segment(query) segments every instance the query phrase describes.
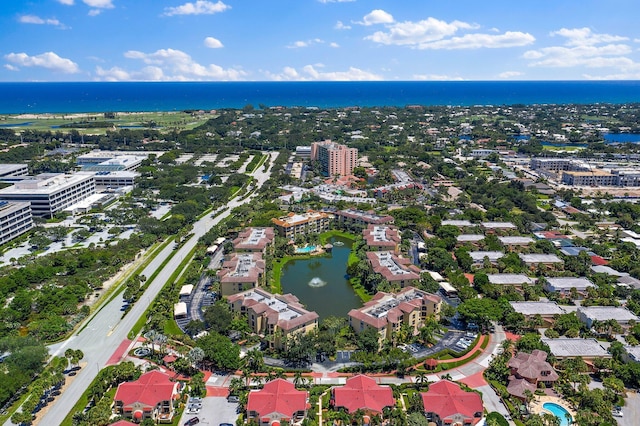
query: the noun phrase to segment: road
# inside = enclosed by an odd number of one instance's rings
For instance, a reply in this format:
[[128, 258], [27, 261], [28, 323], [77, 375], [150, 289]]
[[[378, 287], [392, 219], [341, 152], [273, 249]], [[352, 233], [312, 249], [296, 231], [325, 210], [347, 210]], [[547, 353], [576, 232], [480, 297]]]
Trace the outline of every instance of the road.
[[[87, 363], [78, 373], [65, 392], [56, 399], [38, 423], [45, 425], [59, 425], [70, 411], [96, 376], [99, 370], [105, 366], [114, 352], [127, 337], [129, 332], [175, 271], [179, 268], [180, 264], [195, 246], [200, 238], [212, 227], [228, 216], [233, 208], [251, 201], [256, 195], [255, 189], [246, 199], [234, 198], [227, 204], [228, 208], [215, 217], [207, 215], [194, 224], [192, 237], [182, 245], [159, 273], [138, 301], [123, 318], [120, 310], [122, 306], [122, 299], [117, 297], [103, 307], [82, 330], [65, 341], [50, 347], [50, 352], [53, 356], [63, 354], [67, 348], [81, 349], [85, 355], [83, 361]], [[174, 251], [173, 244], [168, 244], [141, 273], [149, 278]], [[271, 151], [269, 168], [266, 172], [262, 166], [251, 175], [255, 178], [254, 188], [258, 189], [269, 179], [273, 163], [279, 153]], [[10, 419], [4, 425], [13, 425]]]

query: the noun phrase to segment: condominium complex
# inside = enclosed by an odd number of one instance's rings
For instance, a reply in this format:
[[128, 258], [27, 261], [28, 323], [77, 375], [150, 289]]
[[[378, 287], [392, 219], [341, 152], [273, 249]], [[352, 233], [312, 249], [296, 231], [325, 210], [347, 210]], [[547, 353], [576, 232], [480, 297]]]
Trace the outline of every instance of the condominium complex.
[[351, 175], [357, 164], [358, 152], [357, 148], [350, 148], [345, 145], [338, 144], [330, 141], [324, 141], [322, 142], [314, 142], [311, 146], [311, 160], [318, 161], [321, 165], [322, 171], [325, 175], [332, 176], [340, 175], [341, 176]]
[[397, 283], [403, 288], [420, 279], [420, 269], [411, 263], [410, 259], [397, 257], [394, 253], [387, 251], [380, 251], [378, 252], [367, 252], [367, 257], [374, 271], [380, 274], [391, 284]]
[[27, 201], [31, 203], [31, 209], [34, 216], [52, 217], [56, 213], [63, 210], [67, 207], [82, 200], [95, 193], [95, 181], [93, 175], [85, 174], [77, 174], [73, 175], [59, 174], [49, 175], [38, 175], [32, 179], [28, 179], [18, 182], [11, 186], [0, 190], [0, 199], [11, 201]]
[[374, 328], [378, 330], [380, 346], [384, 340], [393, 338], [393, 333], [399, 329], [402, 324], [407, 324], [416, 332], [424, 324], [424, 320], [430, 315], [439, 316], [442, 300], [439, 296], [411, 287], [407, 287], [395, 294], [379, 292], [361, 308], [352, 310], [348, 313], [350, 326], [358, 333], [362, 332], [368, 328]]
[[30, 203], [26, 202], [14, 202], [0, 201], [0, 244], [3, 244], [15, 238], [31, 229], [33, 227], [33, 223]]
[[220, 279], [221, 291], [222, 296], [226, 296], [251, 289], [259, 286], [264, 280], [265, 263], [260, 252], [254, 252], [252, 253], [232, 253], [231, 258], [223, 263], [222, 268], [218, 271], [217, 275]]
[[309, 211], [301, 214], [290, 213], [286, 216], [276, 219], [272, 219], [272, 221], [281, 236], [292, 239], [299, 235], [303, 235], [311, 233], [320, 233], [329, 230], [331, 217], [328, 213], [313, 211]]
[[398, 252], [401, 239], [399, 231], [395, 226], [387, 225], [376, 225], [370, 224], [367, 228], [363, 230], [363, 236], [368, 250], [385, 251], [391, 251], [395, 253]]
[[316, 312], [306, 310], [297, 297], [291, 294], [279, 295], [274, 295], [260, 288], [257, 288], [230, 296], [227, 300], [232, 311], [246, 316], [248, 322], [254, 333], [273, 337], [270, 341], [273, 347], [280, 348], [286, 344], [287, 339], [297, 334], [304, 334], [316, 329], [318, 325], [318, 316]]
[[237, 238], [233, 240], [233, 246], [235, 251], [240, 252], [260, 252], [265, 254], [268, 247], [273, 245], [275, 237], [275, 230], [271, 226], [266, 228], [248, 228], [240, 232]]
[[393, 223], [394, 219], [392, 216], [386, 215], [378, 215], [371, 212], [353, 209], [347, 209], [345, 210], [340, 210], [335, 213], [337, 219], [340, 224], [364, 226], [371, 224], [382, 224]]

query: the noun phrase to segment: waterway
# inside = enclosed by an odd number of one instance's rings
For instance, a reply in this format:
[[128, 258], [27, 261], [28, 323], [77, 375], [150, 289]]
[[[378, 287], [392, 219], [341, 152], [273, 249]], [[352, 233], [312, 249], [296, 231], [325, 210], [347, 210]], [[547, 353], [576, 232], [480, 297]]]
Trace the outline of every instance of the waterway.
[[[334, 245], [331, 256], [313, 257], [307, 259], [293, 260], [284, 265], [281, 276], [281, 285], [283, 293], [291, 293], [297, 296], [301, 302], [310, 310], [317, 312], [321, 320], [330, 316], [345, 317], [351, 309], [361, 307], [362, 303], [348, 282], [346, 273], [348, 258], [352, 245], [352, 240], [340, 237], [334, 237], [328, 241]], [[336, 245], [335, 242], [342, 242], [344, 245]]]

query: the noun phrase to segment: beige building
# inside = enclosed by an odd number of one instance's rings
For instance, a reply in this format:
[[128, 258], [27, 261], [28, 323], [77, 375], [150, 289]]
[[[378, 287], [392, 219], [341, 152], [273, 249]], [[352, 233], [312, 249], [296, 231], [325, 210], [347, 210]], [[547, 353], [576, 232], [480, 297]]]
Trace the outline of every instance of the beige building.
[[221, 292], [222, 296], [226, 296], [251, 289], [259, 286], [264, 280], [265, 263], [260, 252], [253, 252], [249, 253], [232, 253], [230, 259], [224, 262], [221, 268], [216, 275], [220, 278]]
[[398, 252], [401, 239], [399, 231], [395, 226], [385, 225], [374, 225], [370, 224], [363, 231], [363, 236], [368, 250], [385, 251], [391, 251], [395, 253]]
[[227, 300], [231, 309], [235, 313], [240, 313], [246, 317], [250, 326], [255, 333], [267, 337], [271, 337], [270, 344], [274, 347], [279, 348], [283, 347], [287, 339], [297, 334], [305, 334], [316, 329], [318, 325], [318, 316], [316, 312], [306, 310], [297, 297], [291, 294], [279, 295], [274, 295], [262, 289], [257, 288], [230, 296]]
[[380, 251], [378, 252], [367, 252], [367, 258], [374, 272], [382, 275], [385, 280], [392, 284], [397, 283], [402, 288], [412, 284], [420, 279], [420, 269], [411, 263], [410, 259], [406, 258], [401, 258], [389, 251]]
[[291, 213], [285, 217], [271, 219], [279, 234], [284, 237], [293, 239], [298, 235], [303, 235], [311, 233], [320, 233], [329, 230], [331, 218], [330, 214], [310, 210], [310, 211], [301, 214]]
[[394, 336], [394, 332], [398, 330], [402, 324], [408, 324], [415, 333], [423, 325], [426, 318], [430, 315], [438, 317], [441, 309], [442, 300], [439, 296], [411, 287], [407, 287], [395, 294], [379, 292], [361, 308], [352, 310], [348, 313], [350, 326], [358, 333], [362, 332], [369, 328], [374, 328], [378, 330], [380, 346], [384, 340], [391, 340]]
[[240, 232], [237, 238], [233, 240], [233, 246], [235, 251], [240, 252], [261, 252], [263, 255], [266, 254], [267, 248], [273, 245], [275, 238], [275, 230], [271, 226], [266, 228], [248, 228]]
[[322, 142], [314, 142], [311, 146], [311, 160], [318, 161], [321, 165], [323, 173], [331, 177], [339, 175], [342, 176], [353, 175], [353, 169], [357, 166], [358, 151], [356, 148], [352, 148], [333, 142], [327, 140]]

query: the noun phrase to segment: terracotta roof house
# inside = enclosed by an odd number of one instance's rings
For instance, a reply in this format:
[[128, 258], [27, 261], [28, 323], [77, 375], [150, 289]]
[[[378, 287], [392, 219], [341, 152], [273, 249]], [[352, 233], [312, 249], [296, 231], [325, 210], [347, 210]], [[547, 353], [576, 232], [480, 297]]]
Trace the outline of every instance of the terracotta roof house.
[[137, 424], [124, 420], [120, 420], [116, 422], [109, 425], [110, 426], [137, 426]]
[[274, 336], [270, 342], [274, 347], [281, 348], [287, 338], [296, 334], [303, 334], [316, 329], [318, 324], [318, 314], [313, 311], [309, 311], [300, 303], [298, 298], [292, 294], [274, 295], [260, 288], [247, 291], [230, 296], [227, 300], [232, 312], [241, 314], [245, 316], [254, 333], [266, 336]]
[[334, 407], [344, 407], [350, 414], [360, 409], [368, 413], [381, 413], [385, 407], [393, 407], [395, 403], [392, 389], [388, 386], [381, 386], [376, 383], [374, 379], [363, 375], [358, 375], [347, 379], [345, 386], [335, 387], [331, 389], [331, 402]]
[[420, 270], [407, 258], [401, 258], [389, 251], [382, 251], [378, 252], [367, 252], [366, 255], [375, 273], [380, 273], [390, 284], [399, 283], [400, 287], [404, 287], [420, 279]]
[[179, 382], [172, 382], [169, 375], [156, 370], [154, 370], [141, 375], [137, 381], [121, 383], [118, 388], [114, 397], [114, 404], [116, 413], [126, 418], [131, 418], [139, 422], [147, 418], [162, 422], [171, 423], [174, 415], [174, 406], [173, 401], [178, 398], [181, 385]]
[[520, 352], [507, 363], [507, 367], [511, 368], [511, 375], [509, 378], [509, 384], [507, 388], [510, 394], [519, 398], [525, 399], [524, 391], [528, 390], [533, 393], [537, 388], [539, 383], [544, 383], [546, 387], [550, 387], [559, 379], [558, 375], [550, 364], [546, 360], [548, 355], [545, 351], [535, 350], [530, 353]]
[[395, 226], [387, 225], [380, 225], [370, 224], [363, 231], [363, 237], [369, 250], [386, 251], [398, 252], [399, 246], [401, 239], [399, 231]]
[[287, 420], [293, 423], [298, 423], [304, 418], [309, 407], [308, 400], [309, 395], [308, 392], [296, 390], [293, 384], [283, 379], [275, 379], [265, 384], [262, 390], [253, 390], [248, 394], [247, 411], [247, 419], [255, 419], [260, 426], [279, 426], [281, 421]]
[[233, 240], [233, 246], [235, 251], [242, 252], [260, 252], [264, 254], [266, 253], [266, 248], [272, 245], [275, 239], [275, 229], [272, 227], [268, 227], [264, 228], [248, 228], [240, 232], [237, 238]]
[[387, 339], [392, 339], [394, 331], [398, 330], [403, 323], [407, 324], [416, 332], [423, 324], [428, 315], [438, 316], [442, 305], [442, 300], [439, 296], [411, 287], [406, 287], [396, 294], [379, 292], [361, 308], [353, 309], [348, 313], [350, 326], [359, 334], [369, 328], [375, 328], [378, 332], [380, 346]]
[[223, 263], [222, 268], [216, 273], [220, 279], [221, 291], [222, 296], [226, 296], [257, 287], [262, 283], [264, 278], [265, 263], [260, 252], [252, 252], [250, 253], [232, 253], [231, 258]]
[[483, 405], [482, 400], [479, 394], [474, 392], [467, 392], [461, 389], [459, 385], [448, 380], [442, 380], [429, 386], [429, 390], [421, 394], [427, 420], [434, 423], [438, 426], [447, 425], [458, 425], [471, 426], [479, 424], [483, 416]]

